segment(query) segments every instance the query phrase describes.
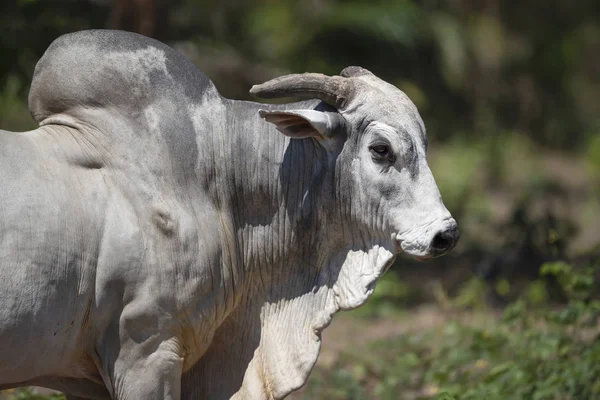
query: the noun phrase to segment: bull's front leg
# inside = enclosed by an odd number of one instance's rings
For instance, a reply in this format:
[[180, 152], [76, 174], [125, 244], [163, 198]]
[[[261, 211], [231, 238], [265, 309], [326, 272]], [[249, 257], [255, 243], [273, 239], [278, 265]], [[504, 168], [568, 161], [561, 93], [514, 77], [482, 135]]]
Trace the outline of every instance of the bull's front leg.
[[137, 312], [131, 313], [131, 308], [126, 307], [119, 321], [105, 338], [99, 350], [102, 360], [106, 384], [113, 400], [179, 400], [181, 393], [181, 381], [184, 356], [178, 333], [178, 327], [170, 315], [155, 316], [146, 306]]
[[114, 364], [112, 384], [113, 399], [118, 400], [179, 400], [181, 393], [181, 383], [183, 360], [178, 351], [174, 350], [173, 340], [168, 340], [159, 344], [154, 350], [148, 351], [147, 346], [140, 345], [119, 354]]

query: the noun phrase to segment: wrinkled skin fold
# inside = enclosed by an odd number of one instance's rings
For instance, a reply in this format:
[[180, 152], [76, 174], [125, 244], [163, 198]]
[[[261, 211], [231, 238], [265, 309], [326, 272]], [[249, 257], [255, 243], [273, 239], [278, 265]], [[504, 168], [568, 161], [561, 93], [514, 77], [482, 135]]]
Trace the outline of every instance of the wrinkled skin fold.
[[252, 89], [253, 94], [264, 97], [298, 96], [308, 100], [279, 106], [223, 99], [212, 83], [185, 58], [161, 43], [135, 34], [113, 31], [85, 31], [61, 37], [52, 44], [36, 67], [29, 99], [30, 109], [40, 128], [25, 133], [0, 132], [0, 389], [33, 384], [64, 391], [69, 399], [281, 399], [304, 384], [319, 354], [320, 334], [335, 313], [362, 305], [400, 251], [418, 257], [439, 256], [452, 248], [458, 239], [456, 224], [444, 206], [427, 163], [425, 127], [414, 105], [401, 91], [360, 67], [347, 68], [336, 78], [315, 74], [285, 76]]

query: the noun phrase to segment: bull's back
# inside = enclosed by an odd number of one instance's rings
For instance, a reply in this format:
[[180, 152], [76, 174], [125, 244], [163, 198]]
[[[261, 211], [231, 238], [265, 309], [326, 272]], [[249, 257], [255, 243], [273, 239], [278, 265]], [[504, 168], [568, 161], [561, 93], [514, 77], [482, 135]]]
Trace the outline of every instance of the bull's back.
[[90, 189], [101, 185], [101, 176], [94, 170], [77, 170], [57, 156], [58, 152], [47, 134], [42, 129], [21, 134], [0, 131], [0, 353], [2, 357], [0, 364], [0, 384], [19, 382], [52, 372], [58, 372], [69, 364], [77, 349], [84, 347], [82, 331], [92, 303], [94, 291], [95, 262], [101, 235], [101, 209], [103, 201], [102, 190]]

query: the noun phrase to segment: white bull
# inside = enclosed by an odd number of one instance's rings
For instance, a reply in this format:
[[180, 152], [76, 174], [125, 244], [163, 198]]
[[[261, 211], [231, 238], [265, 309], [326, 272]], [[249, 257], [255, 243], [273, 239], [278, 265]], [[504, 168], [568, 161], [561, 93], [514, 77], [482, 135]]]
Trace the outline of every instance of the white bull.
[[417, 257], [438, 256], [450, 250], [459, 238], [456, 224], [444, 206], [426, 160], [426, 131], [416, 108], [404, 93], [361, 67], [348, 67], [338, 76], [308, 74], [283, 76], [251, 89], [258, 97], [298, 97], [311, 100], [293, 104], [269, 105], [224, 99], [202, 73], [170, 47], [139, 35], [113, 31], [87, 31], [61, 37], [52, 44], [36, 67], [29, 100], [31, 112], [41, 127], [25, 133], [0, 132], [0, 389], [26, 385], [44, 386], [66, 392], [68, 399], [281, 399], [304, 383], [317, 358], [321, 333], [336, 312], [364, 304], [378, 280], [401, 251]]

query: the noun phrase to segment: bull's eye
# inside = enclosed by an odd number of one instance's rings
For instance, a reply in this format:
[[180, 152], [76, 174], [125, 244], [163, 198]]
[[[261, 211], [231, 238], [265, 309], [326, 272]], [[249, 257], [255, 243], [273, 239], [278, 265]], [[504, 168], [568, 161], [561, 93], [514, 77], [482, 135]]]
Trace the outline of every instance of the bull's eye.
[[377, 161], [392, 161], [393, 163], [394, 158], [392, 152], [387, 144], [378, 143], [373, 145], [369, 148], [373, 157]]
[[376, 145], [371, 147], [371, 150], [375, 153], [380, 156], [385, 156], [389, 153], [389, 149], [387, 145]]

